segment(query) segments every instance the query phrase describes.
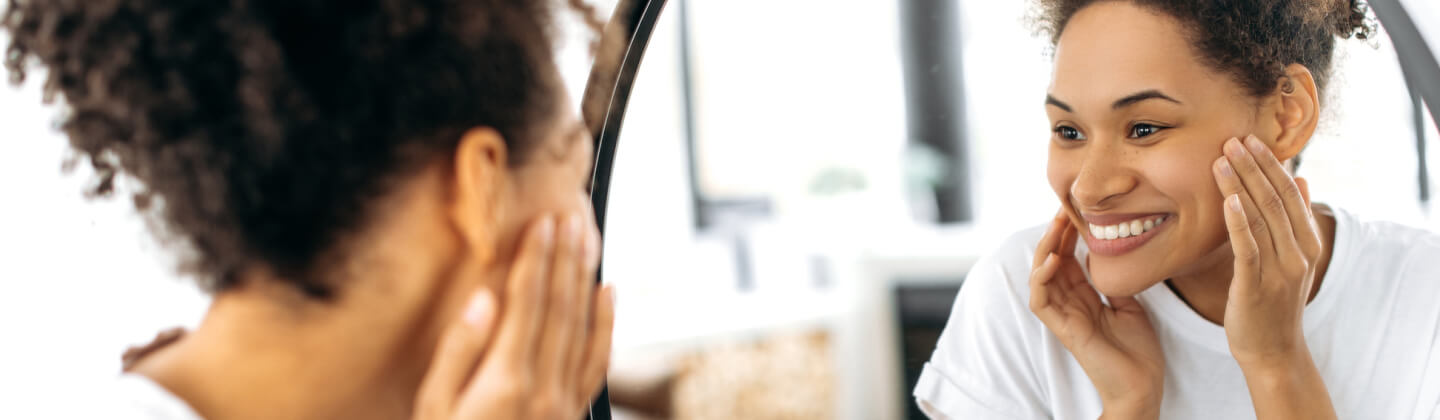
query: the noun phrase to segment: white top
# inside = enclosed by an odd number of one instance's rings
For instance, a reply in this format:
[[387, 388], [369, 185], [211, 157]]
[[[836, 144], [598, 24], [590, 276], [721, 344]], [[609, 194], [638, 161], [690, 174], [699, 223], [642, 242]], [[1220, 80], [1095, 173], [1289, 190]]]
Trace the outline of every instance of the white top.
[[189, 405], [170, 392], [148, 378], [137, 374], [125, 374], [118, 378], [112, 392], [113, 410], [107, 410], [105, 418], [120, 420], [204, 420]]
[[[1334, 252], [1317, 297], [1305, 308], [1303, 322], [1307, 343], [1341, 419], [1440, 419], [1440, 347], [1435, 344], [1440, 325], [1440, 234], [1394, 224], [1364, 221], [1337, 209]], [[1028, 276], [1034, 250], [1045, 230], [1041, 227], [1019, 232], [974, 266], [961, 289], [931, 360], [926, 365], [913, 393], [924, 412], [937, 419], [1097, 419], [1102, 409], [1096, 390], [1073, 357], [1029, 310]], [[1224, 328], [1203, 319], [1162, 283], [1141, 292], [1136, 299], [1147, 309], [1165, 353], [1165, 381], [1160, 419], [1254, 419], [1253, 406], [1240, 369], [1229, 353]], [[1082, 240], [1075, 252], [1082, 262], [1087, 251]]]

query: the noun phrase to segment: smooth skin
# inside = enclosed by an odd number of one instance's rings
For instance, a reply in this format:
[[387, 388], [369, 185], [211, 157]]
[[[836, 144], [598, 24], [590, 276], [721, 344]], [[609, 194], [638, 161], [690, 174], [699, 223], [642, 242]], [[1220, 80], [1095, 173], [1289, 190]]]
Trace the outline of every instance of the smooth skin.
[[[1243, 371], [1259, 419], [1334, 419], [1331, 402], [1304, 340], [1301, 320], [1305, 304], [1316, 295], [1329, 260], [1334, 236], [1334, 219], [1323, 206], [1310, 204], [1306, 182], [1287, 173], [1284, 162], [1300, 153], [1318, 122], [1319, 94], [1308, 68], [1290, 65], [1272, 93], [1256, 98], [1224, 74], [1202, 63], [1176, 20], [1124, 2], [1100, 2], [1075, 14], [1057, 45], [1055, 70], [1046, 107], [1055, 130], [1050, 152], [1049, 179], [1063, 206], [1037, 249], [1031, 277], [1031, 310], [1074, 356], [1099, 391], [1106, 419], [1157, 419], [1164, 390], [1164, 356], [1145, 310], [1132, 296], [1167, 279], [1201, 317], [1224, 326], [1232, 354]], [[1114, 256], [1089, 255], [1090, 283], [1072, 254], [1077, 240], [1089, 240], [1087, 214], [1166, 214], [1168, 225], [1137, 250]]]
[[508, 305], [503, 315], [497, 314], [494, 299], [488, 290], [478, 292], [461, 318], [454, 322], [440, 344], [435, 361], [419, 391], [415, 420], [500, 418], [578, 419], [605, 375], [614, 318], [613, 293], [609, 287], [593, 294], [595, 263], [584, 258], [586, 243], [581, 235], [579, 216], [570, 216], [557, 237], [553, 220], [541, 220], [530, 230], [509, 281], [508, 301], [524, 303]]

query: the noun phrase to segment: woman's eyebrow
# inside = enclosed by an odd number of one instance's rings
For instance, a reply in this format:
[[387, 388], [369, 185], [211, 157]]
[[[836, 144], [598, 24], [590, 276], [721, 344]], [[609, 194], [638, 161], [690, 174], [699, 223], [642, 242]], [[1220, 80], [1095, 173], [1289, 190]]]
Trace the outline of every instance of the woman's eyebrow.
[[1150, 89], [1127, 96], [1116, 101], [1112, 105], [1112, 109], [1118, 110], [1146, 100], [1155, 99], [1160, 99], [1179, 104], [1183, 103], [1154, 89]]
[[1071, 107], [1067, 104], [1058, 100], [1051, 95], [1047, 94], [1045, 104], [1056, 107], [1067, 112], [1073, 112]]

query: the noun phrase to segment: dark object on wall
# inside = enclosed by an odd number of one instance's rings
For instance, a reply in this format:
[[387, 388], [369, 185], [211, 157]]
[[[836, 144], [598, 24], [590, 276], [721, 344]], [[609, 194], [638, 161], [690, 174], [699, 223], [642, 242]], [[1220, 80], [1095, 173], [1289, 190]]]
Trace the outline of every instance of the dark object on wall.
[[1429, 179], [1425, 148], [1425, 138], [1438, 133], [1427, 133], [1425, 129], [1422, 102], [1429, 105], [1430, 113], [1435, 121], [1440, 122], [1440, 67], [1432, 49], [1428, 46], [1417, 28], [1417, 21], [1404, 8], [1398, 0], [1371, 0], [1367, 2], [1391, 39], [1414, 103], [1414, 121], [1417, 138], [1419, 197], [1422, 203], [1429, 203]]
[[[893, 293], [896, 305], [903, 377], [905, 385], [902, 389], [901, 401], [906, 401], [905, 419], [922, 420], [927, 418], [920, 410], [910, 392], [914, 390], [925, 363], [929, 360], [936, 347], [939, 337], [945, 326], [963, 280], [944, 279], [940, 281], [927, 282], [899, 281]], [[904, 286], [915, 283], [934, 284], [926, 286]]]
[[938, 223], [969, 222], [973, 217], [967, 159], [966, 130], [960, 31], [959, 0], [900, 0], [899, 7], [908, 135], [909, 140], [937, 153], [944, 158], [945, 168], [938, 182], [930, 188], [937, 208]]

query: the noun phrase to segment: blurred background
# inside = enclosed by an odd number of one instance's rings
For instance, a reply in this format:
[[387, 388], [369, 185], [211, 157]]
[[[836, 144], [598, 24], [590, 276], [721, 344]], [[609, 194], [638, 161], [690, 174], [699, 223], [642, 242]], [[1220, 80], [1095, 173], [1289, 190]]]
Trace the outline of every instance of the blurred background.
[[[1049, 129], [1042, 103], [1050, 72], [1047, 44], [1027, 23], [1028, 1], [671, 0], [659, 21], [637, 77], [620, 140], [611, 187], [602, 278], [618, 286], [618, 313], [610, 388], [616, 419], [920, 419], [908, 392], [932, 348], [970, 265], [1011, 232], [1046, 222], [1059, 205], [1044, 178]], [[37, 76], [25, 86], [0, 90], [0, 191], [5, 211], [0, 227], [0, 419], [72, 401], [70, 396], [95, 390], [119, 371], [120, 351], [170, 326], [195, 326], [208, 300], [172, 270], [173, 260], [155, 243], [126, 200], [86, 201], [81, 192], [89, 172], [61, 173], [67, 143], [51, 127], [57, 109], [41, 105]], [[1411, 97], [1389, 37], [1342, 43], [1322, 125], [1298, 172], [1311, 180], [1313, 198], [1373, 218], [1440, 230], [1440, 214], [1433, 203], [1440, 154], [1435, 123]], [[573, 96], [578, 98], [591, 65], [581, 24], [569, 19], [559, 61]], [[1404, 4], [1419, 16], [1440, 17], [1440, 6], [1415, 0]], [[1420, 28], [1431, 45], [1440, 45], [1440, 26], [1435, 18]], [[614, 0], [597, 0], [602, 10], [614, 8]]]

